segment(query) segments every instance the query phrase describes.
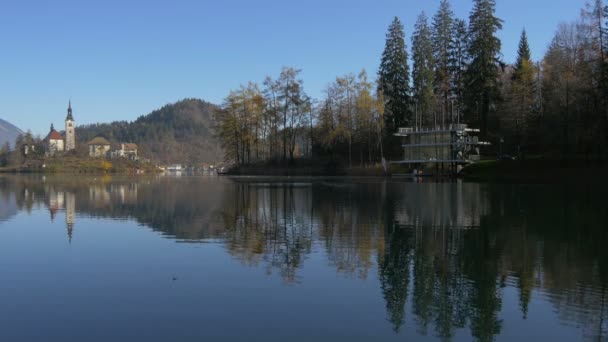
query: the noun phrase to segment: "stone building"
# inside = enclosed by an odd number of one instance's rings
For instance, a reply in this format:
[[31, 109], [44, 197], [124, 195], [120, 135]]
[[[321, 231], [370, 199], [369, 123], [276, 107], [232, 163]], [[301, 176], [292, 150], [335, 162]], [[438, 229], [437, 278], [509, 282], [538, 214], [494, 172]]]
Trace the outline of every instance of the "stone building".
[[106, 157], [110, 150], [111, 146], [110, 142], [106, 139], [102, 137], [98, 136], [88, 142], [89, 154], [90, 157]]
[[53, 128], [55, 127], [51, 124], [50, 132], [45, 139], [44, 144], [45, 142], [45, 148], [47, 155], [54, 155], [59, 152], [64, 152], [64, 140], [62, 135]]

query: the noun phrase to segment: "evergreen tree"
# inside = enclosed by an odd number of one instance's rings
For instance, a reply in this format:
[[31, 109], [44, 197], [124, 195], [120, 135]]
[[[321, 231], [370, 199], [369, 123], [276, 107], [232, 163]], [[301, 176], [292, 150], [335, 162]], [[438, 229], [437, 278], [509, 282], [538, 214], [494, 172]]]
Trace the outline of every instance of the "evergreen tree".
[[[603, 67], [602, 69], [603, 75], [602, 79], [604, 99], [608, 99], [608, 38], [603, 40], [604, 46], [603, 45], [604, 56]], [[605, 20], [603, 30], [603, 37], [608, 37], [608, 5], [606, 5], [603, 10], [603, 16]], [[607, 110], [608, 112], [608, 107]]]
[[435, 72], [434, 78], [435, 82], [435, 91], [441, 104], [440, 107], [442, 113], [448, 113], [450, 92], [450, 85], [452, 77], [450, 66], [450, 47], [453, 41], [452, 37], [453, 33], [454, 15], [450, 5], [449, 0], [442, 0], [438, 11], [433, 19], [433, 54], [435, 62], [434, 68]]
[[525, 28], [522, 32], [518, 48], [518, 54], [515, 66], [515, 71], [522, 71], [523, 65], [526, 61], [531, 61], [531, 54], [527, 37], [527, 33], [526, 33]]
[[386, 38], [385, 48], [382, 57], [378, 75], [379, 81], [379, 87], [385, 99], [385, 120], [386, 134], [389, 135], [396, 131], [398, 127], [411, 123], [411, 113], [409, 109], [410, 101], [409, 73], [408, 58], [405, 42], [403, 26], [398, 18], [395, 17], [389, 28]]
[[469, 26], [469, 34], [470, 42], [468, 50], [471, 60], [466, 73], [466, 97], [468, 112], [474, 113], [474, 117], [468, 117], [469, 122], [480, 125], [482, 136], [488, 136], [488, 120], [490, 112], [493, 108], [499, 95], [498, 90], [499, 58], [501, 43], [496, 34], [498, 30], [502, 28], [502, 20], [495, 16], [496, 0], [474, 0], [474, 7], [470, 15]]
[[0, 167], [6, 167], [8, 164], [8, 159], [10, 151], [10, 144], [7, 140], [0, 148]]
[[509, 119], [513, 121], [517, 145], [518, 145], [521, 152], [521, 147], [526, 144], [527, 136], [530, 120], [534, 110], [535, 92], [535, 69], [534, 64], [531, 59], [531, 54], [525, 29], [523, 30], [520, 39], [517, 58], [512, 76], [512, 81], [508, 97], [508, 108], [510, 112]]
[[453, 21], [452, 30], [452, 41], [450, 45], [449, 60], [452, 77], [450, 87], [451, 94], [456, 102], [456, 116], [463, 112], [464, 108], [465, 85], [464, 80], [465, 73], [469, 61], [468, 54], [468, 34], [467, 23], [461, 19], [457, 19]]
[[434, 63], [433, 56], [433, 49], [431, 39], [431, 33], [425, 13], [424, 12], [419, 15], [417, 20], [412, 38], [412, 49], [413, 69], [412, 73], [413, 83], [413, 92], [417, 116], [415, 121], [419, 124], [426, 125], [432, 124], [437, 125], [437, 118], [435, 112], [435, 102], [433, 88], [433, 77], [434, 79], [433, 68]]

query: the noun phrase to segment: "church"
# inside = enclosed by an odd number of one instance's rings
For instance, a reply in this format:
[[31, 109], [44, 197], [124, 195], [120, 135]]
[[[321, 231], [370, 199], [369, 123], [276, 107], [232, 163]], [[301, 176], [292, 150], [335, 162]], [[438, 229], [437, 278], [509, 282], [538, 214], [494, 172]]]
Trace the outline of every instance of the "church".
[[67, 111], [67, 116], [65, 120], [65, 138], [62, 134], [55, 130], [53, 124], [51, 124], [50, 132], [45, 139], [45, 149], [47, 155], [54, 155], [59, 152], [65, 152], [75, 150], [76, 146], [75, 133], [75, 122], [73, 117], [71, 103], [70, 99]]

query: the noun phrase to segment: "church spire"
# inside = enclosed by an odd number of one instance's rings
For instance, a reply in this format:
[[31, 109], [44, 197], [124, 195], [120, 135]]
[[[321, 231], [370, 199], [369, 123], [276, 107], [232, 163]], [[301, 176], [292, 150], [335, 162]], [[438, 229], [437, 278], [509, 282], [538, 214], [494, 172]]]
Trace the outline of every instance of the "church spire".
[[67, 111], [67, 116], [66, 121], [74, 121], [72, 113], [71, 100], [70, 98], [69, 103], [69, 105]]
[[65, 123], [65, 151], [75, 150], [76, 146], [75, 135], [75, 124], [72, 112], [71, 99], [70, 99], [68, 104], [67, 115]]

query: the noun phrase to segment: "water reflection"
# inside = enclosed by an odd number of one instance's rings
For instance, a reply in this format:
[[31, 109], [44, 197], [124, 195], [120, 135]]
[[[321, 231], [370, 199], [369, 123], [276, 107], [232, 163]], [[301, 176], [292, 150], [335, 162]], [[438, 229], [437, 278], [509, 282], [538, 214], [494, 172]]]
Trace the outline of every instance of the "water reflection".
[[[607, 229], [608, 213], [605, 209], [601, 187], [581, 185], [497, 185], [466, 183], [417, 183], [386, 181], [362, 181], [312, 180], [286, 183], [252, 179], [182, 178], [100, 178], [22, 177], [2, 176], [0, 180], [0, 221], [10, 221], [19, 211], [30, 212], [34, 209], [46, 209], [53, 221], [63, 212], [66, 225], [66, 238], [73, 244], [78, 243], [78, 220], [85, 217], [132, 220], [179, 242], [220, 242], [229, 255], [243, 264], [278, 274], [288, 286], [297, 286], [303, 280], [302, 271], [308, 259], [317, 254], [342, 277], [364, 280], [375, 279], [385, 303], [387, 320], [395, 333], [400, 333], [407, 324], [414, 325], [419, 335], [431, 335], [446, 341], [454, 340], [463, 329], [478, 341], [491, 341], [502, 333], [506, 325], [520, 325], [535, 309], [530, 303], [548, 303], [558, 315], [553, 322], [581, 328], [581, 337], [591, 340], [606, 338], [606, 286], [608, 279]], [[517, 308], [522, 321], [505, 321], [504, 306]], [[517, 301], [507, 300], [506, 294], [510, 288], [517, 294]]]

